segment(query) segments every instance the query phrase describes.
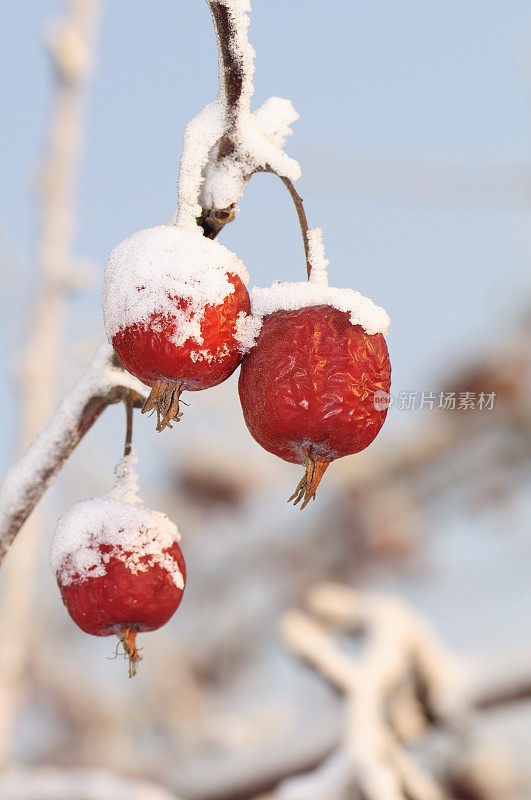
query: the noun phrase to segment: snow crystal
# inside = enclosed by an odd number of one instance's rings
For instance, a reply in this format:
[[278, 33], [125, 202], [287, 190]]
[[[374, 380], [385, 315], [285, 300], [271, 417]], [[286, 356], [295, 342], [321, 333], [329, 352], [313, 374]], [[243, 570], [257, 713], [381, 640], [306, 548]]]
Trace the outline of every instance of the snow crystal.
[[263, 133], [273, 146], [283, 148], [286, 142], [287, 137], [292, 135], [291, 124], [299, 119], [299, 115], [293, 106], [290, 100], [273, 96], [268, 99], [253, 113], [261, 128]]
[[[252, 173], [260, 169], [269, 169], [296, 182], [302, 174], [298, 162], [288, 156], [277, 143], [286, 135], [286, 107], [274, 103], [266, 113], [268, 130], [263, 129], [262, 122], [264, 115], [260, 114], [261, 109], [243, 116], [239, 121], [235, 150], [233, 154], [218, 161], [216, 150], [211, 153], [204, 171], [205, 178], [200, 192], [200, 204], [206, 208], [225, 208], [238, 202], [242, 197], [247, 180]], [[279, 117], [273, 120], [273, 111], [279, 112]], [[287, 103], [293, 111], [290, 101], [279, 101], [279, 103]]]
[[236, 321], [234, 338], [238, 344], [238, 349], [243, 353], [248, 352], [254, 345], [262, 327], [262, 318], [253, 314], [248, 315], [241, 311], [237, 317]]
[[132, 445], [130, 454], [121, 458], [115, 467], [114, 471], [116, 478], [114, 487], [110, 490], [108, 494], [116, 499], [133, 506], [142, 504], [138, 495], [138, 477], [136, 467], [138, 460], [136, 453], [136, 449]]
[[297, 310], [308, 306], [329, 305], [341, 311], [349, 313], [351, 325], [361, 325], [368, 334], [387, 333], [390, 319], [386, 311], [358, 292], [347, 288], [336, 288], [309, 282], [276, 282], [271, 287], [265, 288], [254, 287], [250, 293], [252, 317], [246, 319], [238, 317], [235, 336], [242, 352], [248, 352], [254, 345], [258, 336], [265, 316], [279, 310]]
[[[194, 232], [171, 226], [163, 225], [135, 233], [127, 238], [112, 251], [107, 262], [103, 291], [103, 308], [105, 329], [110, 342], [119, 330], [136, 323], [148, 321], [152, 314], [171, 314], [177, 318], [177, 346], [190, 337], [201, 345], [201, 324], [205, 305], [222, 303], [225, 298], [234, 291], [234, 285], [228, 280], [227, 273], [237, 274], [247, 284], [248, 275], [244, 265], [235, 254], [216, 241], [205, 238], [197, 226]], [[176, 309], [172, 297], [189, 299], [185, 310]]]
[[202, 209], [199, 199], [203, 179], [203, 170], [207, 163], [211, 151], [222, 136], [226, 123], [226, 117], [225, 104], [219, 96], [216, 100], [204, 107], [200, 113], [188, 123], [185, 129], [182, 154], [179, 168], [178, 191], [178, 210], [171, 222], [184, 229], [193, 230], [197, 228], [196, 218], [200, 216]]
[[[147, 571], [149, 567], [157, 565], [168, 571], [177, 587], [184, 589], [184, 579], [175, 560], [165, 551], [181, 539], [176, 526], [162, 513], [144, 508], [137, 495], [136, 456], [134, 451], [120, 461], [115, 470], [117, 479], [114, 487], [106, 494], [75, 504], [62, 515], [57, 524], [50, 554], [52, 568], [61, 584], [66, 585], [105, 575], [107, 564], [112, 557], [121, 560], [133, 574]], [[108, 552], [100, 552], [99, 545], [111, 546]]]
[[[286, 137], [291, 134], [290, 124], [299, 118], [290, 101], [275, 97], [271, 98], [255, 111], [251, 113], [251, 98], [254, 91], [253, 82], [255, 52], [248, 40], [247, 31], [249, 20], [247, 13], [251, 8], [248, 0], [222, 0], [222, 4], [228, 9], [233, 33], [229, 41], [233, 57], [239, 65], [242, 78], [242, 90], [237, 104], [229, 110], [227, 105], [223, 62], [219, 59], [219, 90], [216, 99], [204, 108], [186, 127], [179, 172], [178, 189], [179, 207], [169, 223], [187, 230], [197, 229], [197, 219], [203, 209], [221, 209], [236, 205], [242, 197], [248, 178], [257, 169], [269, 169], [294, 181], [301, 176], [299, 163], [286, 155], [283, 150]], [[219, 160], [219, 143], [226, 134], [235, 146], [233, 152]]]
[[[242, 77], [242, 86], [236, 114], [236, 121], [250, 112], [251, 97], [254, 92], [253, 80], [255, 68], [254, 63], [255, 51], [248, 39], [248, 29], [250, 22], [248, 14], [251, 10], [250, 0], [219, 0], [220, 4], [225, 6], [228, 11], [232, 30], [229, 43], [234, 60], [238, 62]], [[226, 104], [224, 88], [225, 84], [224, 67], [220, 55], [218, 61], [218, 77], [221, 97]]]
[[307, 230], [308, 248], [308, 259], [311, 269], [309, 279], [311, 283], [323, 286], [328, 286], [328, 276], [327, 269], [329, 262], [325, 256], [324, 246], [322, 238], [322, 229], [316, 228]]
[[[190, 357], [193, 362], [202, 362], [206, 361], [210, 364], [215, 359], [221, 359], [231, 354], [227, 342], [222, 347], [218, 347], [217, 351], [213, 353], [207, 349], [195, 350], [190, 351]], [[239, 313], [244, 314], [244, 311]]]

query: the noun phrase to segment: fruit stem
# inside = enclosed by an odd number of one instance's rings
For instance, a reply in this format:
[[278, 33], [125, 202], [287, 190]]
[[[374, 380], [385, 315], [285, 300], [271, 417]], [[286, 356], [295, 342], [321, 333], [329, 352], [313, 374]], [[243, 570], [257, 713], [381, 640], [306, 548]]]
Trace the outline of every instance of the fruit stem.
[[124, 448], [124, 456], [128, 456], [131, 454], [132, 446], [133, 419], [134, 397], [134, 393], [131, 389], [125, 396], [124, 401], [126, 412], [126, 430]]
[[308, 228], [308, 224], [306, 214], [303, 205], [303, 200], [295, 189], [294, 185], [290, 179], [284, 176], [279, 176], [289, 192], [295, 206], [297, 213], [303, 241], [306, 261], [307, 277], [310, 278], [311, 268], [309, 253]]
[[308, 224], [306, 215], [303, 204], [303, 200], [298, 193], [292, 181], [288, 178], [279, 174], [269, 167], [259, 167], [254, 172], [267, 172], [277, 175], [282, 181], [288, 190], [294, 204], [297, 214], [301, 231], [305, 253], [306, 263], [307, 277], [309, 280], [311, 271], [310, 252], [308, 234]]
[[182, 414], [179, 409], [179, 401], [182, 390], [183, 382], [179, 380], [177, 381], [165, 381], [158, 379], [153, 384], [151, 391], [141, 410], [143, 414], [155, 410], [157, 415], [157, 421], [156, 430], [160, 432], [167, 427], [172, 428], [171, 420], [179, 421]]
[[132, 678], [137, 674], [137, 664], [142, 658], [136, 645], [136, 639], [138, 631], [133, 629], [128, 626], [128, 627], [123, 628], [118, 637], [121, 644], [122, 644], [126, 656], [129, 660], [129, 677]]
[[304, 509], [311, 499], [315, 500], [317, 489], [324, 474], [330, 463], [318, 459], [314, 459], [308, 452], [304, 452], [304, 458], [305, 472], [294, 493], [289, 497], [287, 502], [292, 502], [295, 506], [302, 500], [300, 510]]

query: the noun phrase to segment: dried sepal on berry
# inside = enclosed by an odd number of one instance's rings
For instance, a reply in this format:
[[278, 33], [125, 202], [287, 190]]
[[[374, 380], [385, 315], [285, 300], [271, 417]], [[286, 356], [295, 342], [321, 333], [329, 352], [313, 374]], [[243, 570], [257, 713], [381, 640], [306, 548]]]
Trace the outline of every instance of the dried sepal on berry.
[[51, 563], [66, 607], [73, 620], [84, 632], [98, 636], [117, 635], [130, 664], [130, 675], [135, 674], [139, 657], [135, 636], [140, 632], [155, 630], [169, 621], [181, 602], [186, 580], [185, 562], [178, 544], [180, 537], [176, 527], [164, 514], [144, 508], [138, 498], [135, 466], [136, 458], [134, 451], [122, 459], [116, 467], [116, 485], [108, 493], [76, 504], [66, 511], [58, 521], [51, 548]]

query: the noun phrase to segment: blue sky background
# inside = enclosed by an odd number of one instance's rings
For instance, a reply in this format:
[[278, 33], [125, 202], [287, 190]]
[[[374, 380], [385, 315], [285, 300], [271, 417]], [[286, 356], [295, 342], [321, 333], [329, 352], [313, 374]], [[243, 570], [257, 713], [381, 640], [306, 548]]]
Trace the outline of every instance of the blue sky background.
[[[437, 388], [437, 377], [456, 356], [485, 347], [510, 328], [529, 293], [529, 273], [531, 188], [527, 189], [530, 153], [531, 6], [527, 0], [410, 1], [366, 3], [338, 0], [330, 5], [314, 0], [255, 0], [250, 35], [256, 50], [256, 104], [273, 94], [290, 98], [300, 114], [287, 150], [302, 162], [303, 176], [299, 184], [311, 225], [323, 226], [332, 282], [361, 290], [391, 312], [390, 339], [395, 391]], [[99, 299], [102, 272], [107, 252], [130, 232], [165, 221], [175, 207], [177, 171], [184, 125], [216, 93], [216, 47], [206, 4], [200, 0], [112, 0], [105, 6], [88, 112], [85, 150], [79, 188], [79, 220], [76, 253], [98, 264], [93, 289], [73, 304], [71, 336], [103, 336]], [[0, 255], [5, 265], [1, 307], [2, 387], [0, 401], [6, 412], [16, 410], [8, 377], [23, 332], [35, 283], [32, 264], [37, 218], [32, 187], [45, 144], [53, 77], [42, 42], [44, 27], [65, 9], [62, 0], [27, 0], [4, 9], [0, 69], [3, 100], [0, 206]], [[254, 284], [303, 277], [304, 265], [296, 218], [285, 189], [271, 176], [257, 176], [249, 185], [238, 220], [223, 233], [222, 241], [244, 258]], [[507, 178], [499, 194], [470, 197], [458, 187], [444, 191], [428, 177], [434, 163], [440, 169], [476, 166], [479, 175], [496, 165]], [[407, 164], [428, 169], [424, 195], [410, 196]], [[13, 424], [4, 413], [0, 427], [2, 462], [11, 459]], [[381, 188], [371, 189], [371, 168], [380, 163]], [[369, 165], [368, 177], [358, 181], [360, 164]]]

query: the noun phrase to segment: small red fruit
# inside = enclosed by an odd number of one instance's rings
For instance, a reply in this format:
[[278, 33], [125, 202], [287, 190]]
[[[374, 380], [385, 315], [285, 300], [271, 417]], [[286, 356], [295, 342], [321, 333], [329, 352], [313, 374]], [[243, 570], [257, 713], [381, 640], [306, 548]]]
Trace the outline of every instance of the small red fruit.
[[52, 545], [51, 560], [63, 601], [72, 619], [84, 632], [97, 636], [117, 635], [129, 659], [131, 676], [135, 674], [139, 656], [136, 644], [137, 633], [157, 629], [169, 621], [181, 602], [186, 580], [185, 562], [177, 541], [179, 535], [175, 526], [165, 515], [132, 504], [134, 493], [127, 495], [119, 484], [111, 493], [75, 504], [59, 520]]
[[[380, 408], [375, 400], [375, 392], [389, 392], [391, 371], [386, 343], [382, 333], [368, 334], [360, 324], [352, 324], [350, 314], [331, 305], [305, 305], [291, 310], [280, 309], [265, 315], [257, 341], [243, 361], [239, 381], [239, 393], [245, 421], [251, 434], [262, 447], [286, 461], [305, 465], [305, 475], [290, 499], [296, 504], [302, 500], [301, 509], [315, 496], [320, 480], [332, 460], [362, 451], [374, 440], [385, 420], [387, 408]], [[323, 293], [319, 288], [306, 284], [303, 292]], [[373, 309], [386, 314], [371, 303]], [[325, 292], [340, 292], [326, 288]]]
[[156, 410], [158, 431], [171, 426], [171, 419], [179, 419], [179, 396], [183, 390], [197, 391], [217, 385], [230, 376], [241, 362], [242, 356], [235, 338], [238, 316], [250, 314], [250, 302], [245, 283], [247, 276], [244, 266], [235, 255], [217, 242], [205, 238], [199, 231], [189, 231], [173, 226], [160, 226], [133, 235], [120, 244], [110, 255], [106, 270], [103, 306], [106, 331], [123, 367], [153, 389], [142, 411]]

